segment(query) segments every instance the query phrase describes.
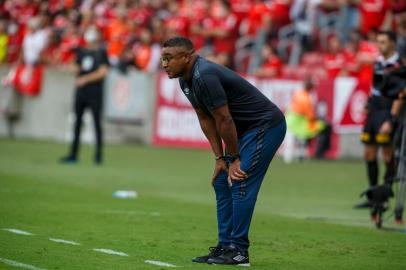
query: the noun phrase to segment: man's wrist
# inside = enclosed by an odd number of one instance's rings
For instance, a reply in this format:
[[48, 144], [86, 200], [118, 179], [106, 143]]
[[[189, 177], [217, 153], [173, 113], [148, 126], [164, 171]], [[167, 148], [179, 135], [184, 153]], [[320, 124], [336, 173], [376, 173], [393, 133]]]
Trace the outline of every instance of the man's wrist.
[[240, 159], [240, 155], [238, 154], [234, 154], [236, 155], [229, 155], [230, 162], [233, 163], [235, 161]]
[[215, 159], [216, 161], [221, 160], [225, 160], [226, 157], [224, 155], [218, 156], [216, 154]]

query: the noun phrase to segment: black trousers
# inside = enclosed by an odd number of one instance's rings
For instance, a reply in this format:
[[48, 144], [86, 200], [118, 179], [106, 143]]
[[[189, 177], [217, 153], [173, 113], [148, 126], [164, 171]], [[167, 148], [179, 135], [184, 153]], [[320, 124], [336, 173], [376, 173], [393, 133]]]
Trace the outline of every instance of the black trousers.
[[77, 157], [79, 149], [80, 143], [80, 136], [82, 125], [83, 114], [87, 108], [90, 108], [93, 118], [94, 125], [96, 137], [95, 161], [102, 161], [102, 152], [103, 140], [101, 123], [102, 105], [102, 100], [101, 95], [86, 95], [79, 92], [82, 90], [77, 90], [75, 97], [74, 109], [75, 113], [74, 138], [72, 142], [70, 156]]

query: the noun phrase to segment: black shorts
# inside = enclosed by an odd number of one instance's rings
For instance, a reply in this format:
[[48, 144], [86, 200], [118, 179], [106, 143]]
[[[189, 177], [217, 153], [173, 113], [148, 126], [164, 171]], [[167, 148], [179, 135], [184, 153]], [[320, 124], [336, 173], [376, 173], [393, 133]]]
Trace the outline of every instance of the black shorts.
[[363, 132], [362, 132], [360, 137], [361, 141], [365, 144], [369, 144], [374, 145], [376, 144], [381, 145], [391, 145], [393, 138], [393, 132], [389, 134], [380, 133], [379, 131], [381, 127], [385, 121], [391, 120], [391, 116], [390, 111], [384, 110], [374, 111], [369, 113], [367, 117], [366, 122], [363, 128]]

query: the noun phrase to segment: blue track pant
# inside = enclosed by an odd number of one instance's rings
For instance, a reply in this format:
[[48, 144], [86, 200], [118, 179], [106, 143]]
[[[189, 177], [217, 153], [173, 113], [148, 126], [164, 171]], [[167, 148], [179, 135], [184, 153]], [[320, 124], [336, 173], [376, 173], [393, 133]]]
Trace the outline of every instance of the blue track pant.
[[232, 244], [243, 250], [247, 250], [249, 246], [248, 233], [258, 193], [261, 185], [270, 163], [283, 140], [286, 132], [286, 124], [284, 120], [276, 126], [270, 128], [264, 127], [257, 128], [249, 131], [239, 139], [239, 144], [241, 165], [241, 169], [248, 174], [248, 178], [242, 181], [233, 181], [232, 187], [229, 186], [227, 179], [228, 176], [226, 172], [219, 174], [214, 183], [214, 188], [216, 195], [218, 231], [219, 244], [227, 246]]

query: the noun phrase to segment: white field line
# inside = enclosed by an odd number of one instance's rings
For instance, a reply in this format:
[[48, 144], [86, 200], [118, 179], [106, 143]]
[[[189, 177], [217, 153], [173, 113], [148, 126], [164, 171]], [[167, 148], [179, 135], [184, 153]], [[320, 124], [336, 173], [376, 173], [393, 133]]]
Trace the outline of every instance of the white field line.
[[36, 267], [31, 265], [26, 264], [19, 262], [7, 259], [1, 258], [0, 257], [0, 262], [2, 262], [7, 265], [15, 267], [24, 268], [22, 269], [37, 270], [44, 270], [46, 269]]
[[7, 228], [3, 228], [4, 231], [6, 231], [17, 234], [22, 235], [33, 235], [33, 233], [27, 231], [17, 230], [19, 229]]
[[149, 212], [143, 211], [121, 210], [108, 210], [103, 212], [103, 213], [112, 214], [118, 214], [131, 215], [150, 216], [160, 216], [162, 215], [158, 212]]
[[76, 242], [62, 239], [50, 238], [49, 239], [49, 240], [55, 242], [64, 244], [75, 245], [81, 245], [81, 244]]
[[127, 254], [122, 252], [116, 251], [109, 249], [93, 249], [94, 251], [108, 254], [112, 255], [125, 256], [130, 256]]
[[146, 263], [159, 266], [166, 267], [176, 267], [178, 266], [168, 263], [159, 261], [151, 260], [145, 260], [145, 264]]

